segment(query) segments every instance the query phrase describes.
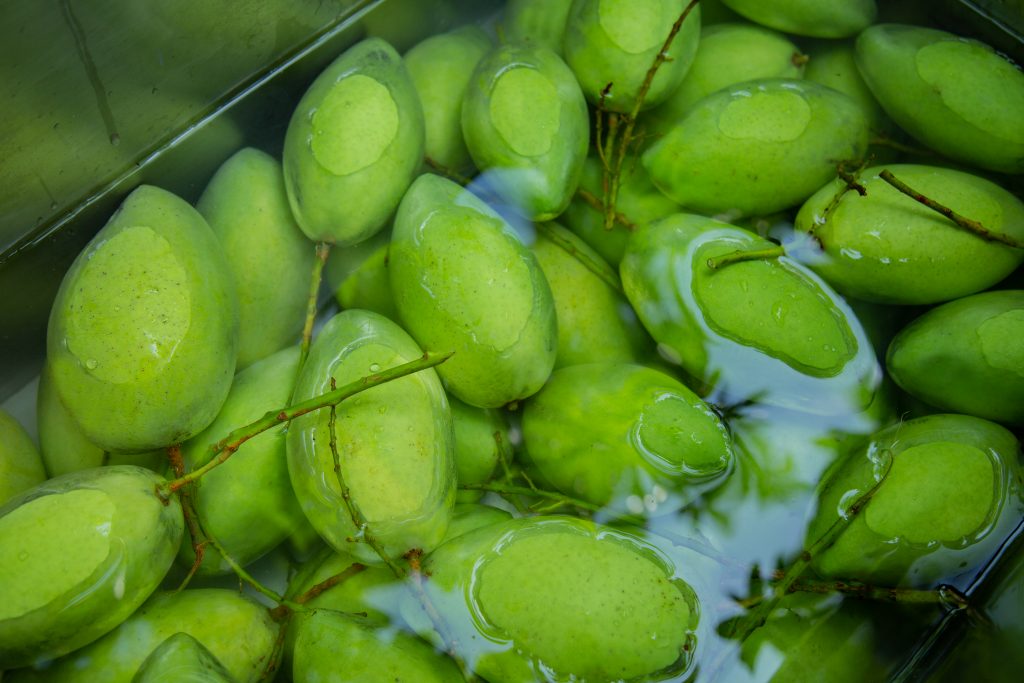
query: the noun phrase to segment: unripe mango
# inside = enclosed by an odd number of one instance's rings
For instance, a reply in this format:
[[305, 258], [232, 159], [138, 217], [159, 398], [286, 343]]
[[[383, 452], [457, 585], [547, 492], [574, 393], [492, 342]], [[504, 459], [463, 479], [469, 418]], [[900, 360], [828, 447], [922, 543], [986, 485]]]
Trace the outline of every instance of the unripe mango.
[[546, 47], [562, 57], [563, 52], [563, 38], [572, 0], [510, 0], [505, 5], [503, 26], [505, 35], [510, 42], [521, 42], [526, 44]]
[[722, 0], [723, 4], [750, 20], [771, 28], [793, 34], [824, 38], [841, 38], [855, 35], [869, 26], [875, 19], [877, 12], [875, 0]]
[[31, 439], [17, 420], [4, 410], [0, 408], [0, 506], [16, 494], [40, 484], [47, 478], [40, 455]]
[[132, 683], [205, 683], [234, 683], [234, 680], [223, 666], [202, 643], [186, 633], [178, 633], [169, 637], [148, 656], [132, 679]]

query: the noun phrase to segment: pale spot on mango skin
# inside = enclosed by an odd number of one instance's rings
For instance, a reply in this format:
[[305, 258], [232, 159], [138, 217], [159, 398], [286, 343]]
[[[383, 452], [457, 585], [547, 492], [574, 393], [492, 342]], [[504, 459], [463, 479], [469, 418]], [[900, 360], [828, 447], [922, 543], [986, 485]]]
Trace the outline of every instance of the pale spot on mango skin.
[[335, 175], [348, 175], [369, 167], [381, 157], [397, 135], [399, 124], [398, 108], [387, 87], [371, 77], [357, 74], [343, 79], [334, 86], [314, 114], [312, 121], [313, 132], [310, 144], [314, 155], [319, 164]]
[[534, 69], [520, 67], [508, 69], [499, 75], [491, 93], [490, 104], [490, 117], [495, 128], [512, 150], [523, 156], [537, 156], [547, 153], [552, 147], [560, 125], [561, 101], [555, 86], [545, 75]]

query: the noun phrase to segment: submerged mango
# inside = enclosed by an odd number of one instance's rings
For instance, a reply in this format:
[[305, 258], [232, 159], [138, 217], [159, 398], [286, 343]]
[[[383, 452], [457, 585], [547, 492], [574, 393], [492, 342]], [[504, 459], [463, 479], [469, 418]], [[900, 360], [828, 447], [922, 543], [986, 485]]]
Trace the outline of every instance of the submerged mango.
[[[497, 409], [473, 407], [454, 397], [449, 397], [454, 429], [455, 445], [454, 451], [458, 486], [484, 484], [490, 480], [502, 457], [506, 463], [511, 461], [513, 454], [508, 432], [508, 422], [504, 414]], [[471, 491], [458, 491], [458, 501], [478, 499], [483, 493]]]
[[985, 292], [953, 301], [934, 308], [915, 320], [898, 334], [890, 344], [886, 360], [887, 369], [895, 382], [906, 391], [938, 408], [1017, 425], [1024, 424], [1024, 290]]
[[[304, 513], [318, 533], [336, 550], [348, 552], [367, 562], [380, 563], [381, 559], [362, 539], [345, 504], [342, 482], [370, 529], [387, 554], [397, 558], [413, 548], [428, 550], [441, 541], [455, 500], [451, 413], [445, 395], [434, 369], [429, 369], [361, 392], [337, 405], [334, 434], [332, 435], [330, 409], [322, 409], [295, 419], [289, 426], [287, 440], [288, 467], [293, 488]], [[338, 387], [421, 357], [423, 353], [407, 333], [390, 320], [369, 311], [350, 310], [334, 315], [314, 341], [299, 376], [292, 399], [293, 404], [331, 391], [333, 381]], [[332, 450], [332, 437], [336, 438], [337, 456]]]
[[455, 351], [454, 356], [437, 368], [449, 391], [468, 404], [480, 407], [499, 407], [537, 392], [547, 378], [555, 362], [557, 333], [554, 303], [550, 288], [534, 257], [503, 219], [476, 196], [450, 181], [427, 173], [413, 182], [396, 215], [389, 265], [393, 294], [404, 325], [424, 349]]
[[183, 200], [163, 190], [144, 185], [132, 192], [106, 225], [76, 259], [65, 276], [52, 309], [47, 336], [47, 357], [56, 391], [65, 407], [90, 441], [105, 450], [142, 451], [181, 442], [205, 428], [217, 414], [230, 386], [236, 363], [238, 332], [238, 302], [223, 250], [202, 216]]
[[234, 278], [239, 304], [239, 343], [237, 368], [241, 369], [297, 341], [301, 333], [309, 287], [309, 276], [315, 257], [313, 245], [305, 237], [296, 224], [288, 204], [280, 162], [265, 153], [252, 148], [244, 148], [225, 161], [210, 181], [196, 205], [218, 238], [227, 256], [227, 263]]
[[[575, 74], [589, 102], [614, 112], [630, 112], [634, 107], [648, 72], [665, 43], [673, 26], [688, 5], [687, 0], [575, 0], [569, 12], [564, 39], [564, 53], [566, 61]], [[700, 31], [700, 8], [698, 4], [689, 14], [666, 51], [667, 59], [658, 70], [642, 102], [642, 108], [649, 108], [662, 102], [678, 85], [690, 67], [697, 49]]]
[[398, 53], [385, 41], [372, 37], [349, 48], [318, 76], [295, 109], [285, 137], [283, 160], [286, 187], [292, 211], [298, 224], [310, 239], [348, 245], [363, 241], [383, 227], [415, 175], [423, 158], [424, 118], [416, 90]]
[[505, 6], [503, 23], [505, 35], [510, 42], [521, 42], [529, 45], [542, 46], [551, 50], [561, 57], [563, 52], [563, 39], [570, 8], [573, 0], [509, 0]]
[[16, 494], [40, 484], [47, 478], [40, 455], [31, 439], [17, 420], [4, 410], [0, 408], [0, 506]]
[[[701, 602], [670, 558], [638, 537], [582, 520], [565, 517], [534, 517], [485, 526], [446, 543], [427, 558], [424, 567], [430, 578], [424, 585], [431, 600], [445, 614], [462, 657], [473, 670], [487, 680], [502, 683], [549, 679], [614, 680], [639, 678], [654, 674], [666, 677], [685, 673], [694, 662]], [[437, 639], [418, 607], [408, 614], [418, 632], [429, 638]]]
[[1024, 172], [1024, 105], [1024, 73], [1010, 61], [985, 44], [939, 30], [898, 24], [879, 24], [866, 30], [856, 39], [856, 61], [866, 82], [888, 115], [903, 129], [929, 147], [948, 157], [990, 170], [1011, 173]]
[[534, 221], [550, 220], [563, 212], [576, 189], [589, 143], [589, 119], [585, 99], [571, 71], [557, 55], [545, 48], [512, 44], [499, 47], [480, 61], [470, 80], [462, 107], [462, 127], [469, 151], [478, 168], [487, 173], [489, 182], [503, 199], [525, 216]]
[[807, 544], [814, 543], [845, 515], [856, 501], [879, 482], [877, 489], [836, 540], [813, 559], [813, 567], [820, 575], [886, 585], [925, 586], [972, 570], [993, 553], [1024, 513], [1020, 445], [1012, 433], [994, 423], [968, 416], [945, 414], [925, 417], [899, 423], [873, 435], [869, 443], [838, 464], [822, 482], [816, 514], [808, 528]]
[[234, 683], [234, 679], [205, 646], [187, 633], [178, 633], [169, 637], [148, 656], [132, 679], [132, 683]]
[[806, 261], [816, 272], [842, 293], [869, 301], [893, 304], [924, 304], [941, 302], [980, 291], [1002, 280], [1024, 260], [1024, 251], [982, 238], [896, 189], [880, 177], [884, 170], [923, 195], [978, 223], [992, 233], [1024, 242], [1024, 203], [998, 185], [981, 177], [939, 166], [895, 164], [865, 169], [857, 175], [866, 194], [845, 190], [846, 182], [838, 178], [826, 184], [803, 204], [794, 223], [797, 230], [813, 234], [825, 254], [809, 253]]
[[839, 38], [853, 36], [866, 28], [874, 21], [877, 11], [875, 0], [722, 0], [723, 4], [750, 20], [762, 25], [789, 33], [824, 38]]
[[164, 480], [153, 472], [134, 466], [114, 466], [78, 472], [53, 479], [17, 495], [0, 508], [0, 670], [36, 664], [65, 654], [96, 640], [128, 618], [155, 590], [170, 567], [185, 529], [178, 499], [161, 500], [155, 490]]
[[525, 405], [522, 426], [526, 458], [539, 477], [567, 495], [635, 514], [654, 514], [659, 508], [677, 510], [682, 487], [701, 489], [728, 469], [733, 455], [731, 440], [724, 424], [713, 410], [680, 382], [658, 371], [638, 365], [610, 363], [594, 363], [557, 369], [543, 389]]
[[[647, 226], [633, 235], [621, 266], [624, 290], [642, 322], [663, 353], [714, 394], [714, 401], [725, 404], [753, 400], [821, 414], [855, 413], [869, 405], [882, 375], [867, 337], [849, 306], [812, 272], [780, 253], [780, 247], [747, 231], [702, 216], [678, 214]], [[717, 266], [714, 261], [750, 252], [752, 259]]]
[[727, 213], [732, 216], [764, 215], [799, 204], [835, 174], [837, 163], [862, 159], [868, 144], [868, 122], [862, 109], [846, 95], [811, 82], [788, 79], [761, 79], [730, 86], [699, 101], [680, 121], [643, 153], [642, 160], [655, 186], [687, 210], [709, 214]]

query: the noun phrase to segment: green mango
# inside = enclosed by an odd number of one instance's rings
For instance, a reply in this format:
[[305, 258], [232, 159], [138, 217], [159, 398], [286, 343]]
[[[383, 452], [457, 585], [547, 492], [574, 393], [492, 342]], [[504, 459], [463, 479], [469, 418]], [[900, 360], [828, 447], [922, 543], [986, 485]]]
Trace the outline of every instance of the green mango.
[[[337, 461], [331, 448], [330, 410], [324, 408], [292, 420], [287, 433], [287, 457], [291, 483], [304, 513], [317, 532], [336, 550], [350, 552], [364, 562], [378, 563], [382, 560], [362, 539], [344, 502], [341, 479], [373, 535], [387, 554], [396, 558], [415, 548], [427, 550], [441, 542], [456, 495], [451, 414], [444, 391], [433, 368], [425, 371], [369, 389], [336, 406]], [[423, 352], [406, 332], [386, 318], [368, 311], [353, 310], [340, 312], [328, 322], [313, 343], [298, 378], [292, 398], [293, 404], [330, 392], [333, 379], [338, 387], [421, 357]]]
[[874, 434], [868, 443], [840, 462], [826, 476], [819, 490], [817, 514], [808, 526], [807, 545], [813, 544], [846, 515], [849, 507], [878, 482], [882, 482], [861, 511], [848, 523], [834, 543], [813, 557], [813, 568], [822, 576], [857, 580], [875, 584], [925, 587], [975, 569], [993, 554], [1024, 513], [1019, 443], [1011, 432], [991, 422], [970, 416], [942, 414], [901, 422]]
[[1024, 173], [1024, 106], [1024, 73], [1010, 61], [987, 45], [939, 30], [896, 24], [880, 24], [865, 30], [856, 40], [857, 64], [867, 84], [892, 120], [916, 139], [943, 155], [981, 168], [1008, 173]]
[[[454, 430], [454, 452], [458, 485], [483, 484], [490, 480], [502, 456], [508, 464], [513, 456], [507, 419], [501, 411], [491, 408], [479, 408], [466, 404], [454, 396], [449, 396]], [[458, 491], [457, 501], [475, 501], [484, 494], [478, 491]]]
[[424, 144], [424, 118], [416, 89], [400, 56], [389, 44], [377, 37], [358, 42], [330, 64], [315, 80], [296, 107], [286, 132], [283, 155], [285, 185], [293, 214], [303, 232], [313, 241], [324, 241], [344, 246], [359, 243], [383, 228], [421, 164]]
[[535, 393], [548, 377], [555, 362], [557, 336], [555, 310], [550, 288], [535, 258], [503, 219], [478, 198], [455, 183], [428, 173], [415, 180], [402, 202], [395, 220], [389, 264], [394, 301], [406, 327], [423, 348], [456, 353], [437, 369], [449, 392], [468, 404], [480, 407], [499, 407]]
[[476, 502], [458, 502], [454, 509], [452, 519], [445, 536], [443, 544], [480, 528], [505, 522], [512, 518], [511, 514], [504, 510]]
[[[633, 110], [649, 71], [668, 38], [671, 29], [689, 3], [685, 0], [574, 0], [566, 24], [563, 47], [566, 62], [573, 70], [588, 101], [592, 104], [614, 112], [629, 112]], [[663, 102], [679, 84], [691, 66], [697, 50], [700, 34], [700, 8], [698, 4], [689, 14], [666, 52], [669, 58], [660, 66], [644, 97], [641, 108], [646, 109]]]
[[[306, 521], [292, 488], [287, 467], [285, 425], [282, 424], [247, 441], [226, 462], [202, 476], [195, 484], [194, 496], [196, 511], [204, 530], [211, 534], [235, 561], [244, 566], [261, 557], [279, 544]], [[238, 374], [221, 411], [210, 427], [183, 445], [182, 453], [188, 472], [201, 467], [212, 458], [214, 445], [233, 431], [289, 404], [299, 369], [299, 347], [293, 346], [256, 362]], [[198, 570], [199, 575], [229, 574], [233, 569], [214, 547], [207, 547]], [[178, 562], [187, 568], [193, 565], [195, 556], [191, 543], [182, 543]]]
[[169, 637], [148, 656], [132, 679], [132, 683], [234, 683], [235, 680], [205, 646], [187, 633], [178, 633]]
[[213, 176], [196, 205], [218, 238], [228, 256], [227, 263], [234, 278], [239, 304], [239, 341], [237, 369], [241, 369], [297, 341], [301, 334], [309, 291], [309, 280], [315, 258], [314, 248], [295, 223], [286, 195], [281, 166], [276, 159], [254, 148], [243, 148], [227, 160]]
[[634, 514], [651, 514], [678, 509], [682, 489], [705, 489], [727, 471], [734, 456], [729, 432], [716, 413], [682, 383], [659, 371], [637, 365], [607, 362], [573, 366], [556, 370], [544, 388], [526, 403], [522, 423], [526, 459], [540, 478], [567, 495]]
[[645, 113], [640, 119], [640, 124], [655, 135], [665, 134], [701, 99], [721, 89], [753, 79], [770, 78], [800, 79], [804, 71], [804, 60], [798, 47], [783, 35], [770, 29], [744, 23], [727, 23], [704, 27], [701, 32], [699, 45], [693, 63], [680, 84], [661, 105]]
[[901, 331], [892, 341], [886, 359], [888, 372], [900, 387], [917, 397], [943, 410], [963, 413], [1020, 426], [1024, 425], [1024, 325], [1024, 290], [985, 292], [943, 304], [922, 315]]
[[840, 38], [854, 36], [871, 25], [877, 14], [876, 0], [722, 0], [723, 4], [750, 20], [771, 28], [793, 34], [824, 38]]
[[52, 663], [47, 669], [24, 669], [5, 675], [4, 683], [46, 683], [51, 681], [65, 683], [128, 683], [150, 655], [170, 637], [179, 633], [187, 634], [203, 645], [238, 683], [257, 683], [266, 667], [277, 635], [278, 627], [271, 619], [267, 609], [240, 593], [237, 589], [191, 589], [178, 592], [160, 592], [154, 595], [123, 623], [98, 641]]
[[166, 451], [161, 449], [137, 453], [122, 453], [106, 451], [92, 443], [83, 433], [81, 429], [68, 412], [54, 388], [50, 364], [46, 363], [41, 371], [37, 401], [37, 423], [42, 461], [49, 476], [54, 477], [73, 472], [108, 465], [135, 465], [162, 472], [167, 463]]
[[868, 141], [868, 122], [861, 108], [847, 96], [812, 82], [788, 79], [761, 79], [731, 86], [700, 100], [668, 133], [653, 142], [642, 155], [642, 162], [655, 186], [687, 210], [709, 214], [727, 213], [733, 217], [768, 214], [799, 204], [835, 174], [836, 164], [845, 160], [858, 160], [864, 156]]
[[505, 6], [503, 20], [501, 24], [505, 38], [511, 42], [543, 47], [550, 49], [561, 57], [563, 56], [563, 39], [571, 5], [573, 0], [509, 0]]
[[[531, 247], [552, 290], [557, 317], [558, 347], [555, 368], [603, 361], [638, 362], [648, 349], [650, 342], [622, 294], [614, 290], [603, 280], [584, 265], [577, 256], [549, 239], [543, 231]], [[556, 223], [549, 223], [546, 228], [554, 233], [565, 243], [572, 244], [575, 251], [607, 271], [611, 278], [617, 280], [616, 274], [599, 255], [577, 236]]]
[[474, 167], [463, 137], [461, 117], [462, 103], [473, 72], [477, 64], [492, 48], [491, 39], [478, 26], [465, 26], [450, 32], [432, 36], [420, 42], [406, 53], [403, 59], [423, 108], [425, 127], [425, 153], [427, 158], [455, 172], [468, 172]]
[[896, 129], [891, 119], [887, 116], [861, 75], [856, 63], [854, 45], [853, 41], [839, 41], [823, 40], [812, 42], [808, 47], [809, 59], [804, 71], [804, 78], [843, 93], [859, 104], [867, 117], [871, 131], [889, 135], [894, 134]]
[[4, 410], [0, 408], [0, 506], [19, 493], [42, 483], [47, 477], [41, 457], [31, 438], [17, 420]]
[[292, 679], [298, 683], [355, 683], [365, 681], [414, 681], [418, 683], [461, 683], [465, 680], [453, 660], [437, 652], [428, 644], [408, 634], [398, 631], [382, 632], [358, 617], [330, 611], [316, 611], [298, 622], [293, 660]]
[[400, 320], [391, 289], [388, 267], [389, 253], [389, 243], [384, 243], [379, 246], [354, 270], [342, 281], [335, 293], [336, 298], [343, 309], [361, 309], [375, 312], [394, 321]]
[[182, 510], [176, 496], [163, 502], [155, 491], [164, 480], [152, 471], [127, 465], [92, 469], [51, 479], [10, 499], [0, 509], [0, 670], [40, 664], [95, 641], [127, 619], [155, 590], [170, 567], [184, 531]]
[[[484, 680], [506, 683], [545, 680], [640, 680], [656, 674], [659, 679], [684, 674], [694, 662], [700, 609], [698, 597], [670, 557], [637, 536], [575, 518], [541, 516], [507, 521], [477, 529], [443, 545], [426, 558], [424, 569], [430, 579], [423, 584], [430, 600], [444, 614], [461, 658]], [[416, 600], [403, 611], [419, 634], [436, 642], [437, 636]]]
[[178, 443], [201, 431], [213, 420], [229, 390], [236, 363], [238, 332], [238, 303], [224, 253], [202, 216], [183, 200], [164, 190], [144, 185], [131, 192], [106, 225], [80, 253], [63, 279], [51, 312], [47, 337], [47, 357], [56, 391], [67, 410], [89, 440], [106, 451], [143, 451]]
[[798, 231], [813, 232], [825, 257], [815, 251], [807, 256], [807, 264], [842, 293], [869, 301], [892, 304], [929, 304], [953, 299], [986, 289], [1010, 274], [1024, 259], [1024, 251], [984, 239], [964, 229], [886, 183], [879, 174], [886, 169], [916, 191], [977, 222], [990, 231], [1019, 241], [1024, 240], [1024, 203], [998, 185], [978, 176], [938, 166], [896, 164], [867, 168], [857, 175], [867, 195], [846, 191], [830, 211], [828, 207], [847, 185], [836, 177], [803, 203], [794, 224]]
[[470, 155], [478, 168], [486, 172], [494, 190], [524, 216], [535, 221], [550, 220], [563, 212], [576, 190], [589, 143], [589, 117], [585, 100], [573, 73], [559, 57], [548, 49], [520, 44], [510, 44], [496, 48], [480, 61], [470, 80], [462, 106], [462, 128]]
[[[618, 267], [632, 231], [636, 227], [678, 212], [679, 206], [667, 197], [652, 184], [646, 171], [635, 157], [624, 159], [615, 210], [631, 222], [632, 227], [617, 223], [609, 230], [604, 228], [604, 214], [579, 196], [575, 197], [559, 220], [563, 224], [582, 239], [613, 267]], [[579, 188], [587, 191], [601, 202], [602, 197], [603, 175], [602, 163], [595, 152], [585, 160]]]
[[725, 405], [751, 400], [824, 415], [858, 412], [870, 405], [882, 376], [871, 345], [849, 306], [810, 270], [786, 256], [742, 261], [712, 269], [707, 262], [727, 254], [778, 249], [774, 244], [744, 230], [701, 216], [679, 213], [634, 232], [621, 266], [623, 287], [640, 320], [659, 345], [659, 350], [707, 388], [714, 389], [712, 401]]

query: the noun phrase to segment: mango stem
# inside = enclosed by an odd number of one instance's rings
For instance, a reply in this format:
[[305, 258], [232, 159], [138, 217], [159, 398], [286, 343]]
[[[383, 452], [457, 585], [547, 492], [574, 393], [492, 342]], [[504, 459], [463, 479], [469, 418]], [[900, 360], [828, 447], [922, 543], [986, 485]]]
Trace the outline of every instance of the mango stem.
[[730, 252], [714, 257], [708, 258], [706, 262], [707, 267], [712, 270], [717, 270], [736, 263], [758, 260], [775, 259], [785, 255], [785, 249], [780, 245], [776, 245], [762, 249], [738, 250]]
[[321, 242], [316, 245], [316, 258], [314, 262], [307, 305], [307, 311], [303, 329], [300, 351], [299, 368], [303, 365], [308, 355], [312, 339], [313, 328], [318, 309], [319, 297], [323, 269], [332, 245], [326, 242]]

